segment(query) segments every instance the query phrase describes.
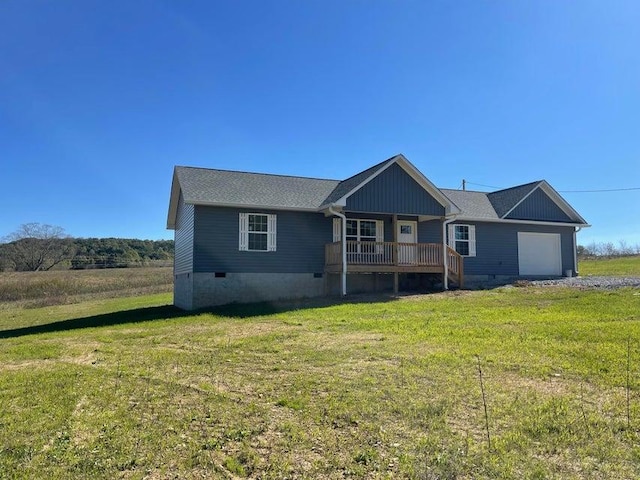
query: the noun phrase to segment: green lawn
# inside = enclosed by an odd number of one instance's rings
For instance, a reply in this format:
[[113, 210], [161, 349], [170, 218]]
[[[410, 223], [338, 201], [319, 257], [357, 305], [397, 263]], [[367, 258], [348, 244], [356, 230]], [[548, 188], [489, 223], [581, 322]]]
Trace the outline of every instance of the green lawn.
[[579, 261], [579, 269], [581, 275], [593, 275], [640, 276], [640, 254], [633, 256], [629, 256], [610, 258], [601, 258], [583, 259]]
[[[640, 289], [608, 291], [510, 287], [478, 292], [454, 292], [404, 298], [354, 297], [346, 303], [317, 302], [229, 307], [208, 313], [183, 313], [168, 306], [168, 294], [28, 309], [6, 308], [0, 311], [0, 478], [281, 478], [550, 479], [630, 479], [640, 477]], [[489, 449], [478, 371], [478, 357], [484, 378], [491, 445]]]

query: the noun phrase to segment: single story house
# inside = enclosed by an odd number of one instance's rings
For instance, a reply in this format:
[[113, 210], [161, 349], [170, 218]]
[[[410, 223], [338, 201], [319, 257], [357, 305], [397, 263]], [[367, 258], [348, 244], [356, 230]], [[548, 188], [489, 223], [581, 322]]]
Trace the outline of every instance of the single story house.
[[576, 233], [588, 223], [544, 180], [489, 193], [463, 190], [439, 189], [402, 155], [397, 155], [343, 181], [178, 166], [174, 169], [167, 225], [175, 234], [174, 304], [182, 309], [194, 309], [233, 302], [247, 302], [389, 289], [394, 290], [437, 276], [444, 289], [472, 282], [504, 280], [522, 277], [552, 277], [577, 274]]

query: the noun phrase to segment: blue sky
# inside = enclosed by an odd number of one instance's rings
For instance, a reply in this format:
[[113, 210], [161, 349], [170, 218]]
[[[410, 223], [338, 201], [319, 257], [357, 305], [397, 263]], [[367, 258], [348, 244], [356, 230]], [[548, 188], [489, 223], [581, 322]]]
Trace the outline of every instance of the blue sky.
[[[458, 188], [463, 178], [476, 184], [503, 188], [544, 178], [559, 191], [637, 188], [621, 192], [561, 193], [594, 226], [579, 233], [579, 243], [625, 240], [640, 245], [640, 23], [639, 1], [380, 1], [374, 0], [244, 1], [91, 0], [5, 0], [0, 3], [0, 190], [0, 238], [30, 221], [60, 225], [72, 236], [91, 237], [173, 238], [165, 226], [173, 165], [185, 165], [341, 179], [401, 152], [440, 188]], [[491, 190], [471, 183], [469, 189]]]

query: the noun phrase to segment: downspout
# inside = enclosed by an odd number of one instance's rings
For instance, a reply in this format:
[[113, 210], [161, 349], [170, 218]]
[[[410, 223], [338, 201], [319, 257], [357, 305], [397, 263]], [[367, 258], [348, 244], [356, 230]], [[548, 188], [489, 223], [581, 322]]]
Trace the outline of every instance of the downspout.
[[577, 253], [577, 234], [580, 230], [581, 232], [582, 227], [576, 227], [574, 228], [573, 237], [573, 244], [574, 250], [573, 248], [574, 256], [574, 267], [576, 275], [577, 277], [579, 274], [578, 268]]
[[341, 295], [346, 297], [347, 291], [346, 285], [347, 275], [347, 262], [346, 239], [346, 216], [343, 214], [333, 209], [333, 206], [329, 206], [328, 211], [332, 214], [341, 218], [342, 219], [341, 232], [341, 241], [342, 263], [341, 288]]
[[454, 221], [456, 219], [456, 215], [454, 215], [449, 218], [445, 217], [445, 220], [442, 225], [442, 235], [443, 257], [443, 266], [444, 270], [443, 277], [443, 286], [444, 290], [448, 290], [448, 257], [446, 235], [447, 237], [447, 225]]

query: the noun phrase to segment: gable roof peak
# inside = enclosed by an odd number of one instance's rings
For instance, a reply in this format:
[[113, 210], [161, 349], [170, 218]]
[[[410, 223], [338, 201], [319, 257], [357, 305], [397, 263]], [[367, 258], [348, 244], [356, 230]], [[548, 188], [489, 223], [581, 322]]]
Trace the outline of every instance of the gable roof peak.
[[439, 203], [444, 207], [447, 213], [459, 213], [460, 209], [430, 181], [402, 154], [397, 154], [361, 172], [354, 175], [339, 183], [332, 193], [326, 198], [320, 208], [322, 209], [332, 205], [345, 206], [347, 198], [349, 197], [392, 165], [396, 164], [401, 168], [412, 178]]

